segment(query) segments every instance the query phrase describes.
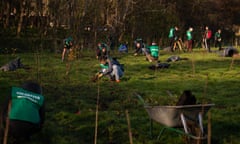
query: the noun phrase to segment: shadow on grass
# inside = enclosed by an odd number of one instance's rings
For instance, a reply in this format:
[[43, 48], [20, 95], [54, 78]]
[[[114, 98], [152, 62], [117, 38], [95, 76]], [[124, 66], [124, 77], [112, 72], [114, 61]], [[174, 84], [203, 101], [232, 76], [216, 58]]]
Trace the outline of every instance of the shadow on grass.
[[230, 143], [235, 143], [232, 140], [233, 136], [235, 142], [237, 137], [238, 141], [240, 140], [240, 132], [239, 134], [240, 126], [238, 122], [237, 124], [237, 121], [233, 123], [231, 122], [225, 123], [227, 122], [219, 121], [216, 121], [212, 122], [212, 143], [217, 144], [223, 144], [227, 142]]

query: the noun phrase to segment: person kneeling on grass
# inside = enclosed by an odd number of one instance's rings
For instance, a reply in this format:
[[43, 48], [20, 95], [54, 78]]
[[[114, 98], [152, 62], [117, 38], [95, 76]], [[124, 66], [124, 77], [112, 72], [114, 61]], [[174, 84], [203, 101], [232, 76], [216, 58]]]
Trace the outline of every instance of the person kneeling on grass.
[[158, 61], [159, 51], [159, 47], [156, 43], [156, 42], [153, 41], [151, 45], [152, 46], [147, 47], [149, 48], [144, 48], [143, 50], [146, 56], [146, 58], [149, 62]]
[[136, 56], [142, 54], [143, 50], [145, 47], [146, 46], [142, 38], [138, 38], [134, 41], [135, 53], [134, 51], [134, 56]]
[[31, 136], [41, 130], [45, 119], [44, 102], [44, 98], [42, 95], [42, 90], [39, 84], [34, 82], [26, 82], [21, 86], [23, 87], [12, 87], [11, 94], [11, 96], [7, 98], [7, 103], [3, 106], [3, 110], [1, 118], [4, 126], [4, 142], [6, 142], [9, 137], [9, 143], [16, 143], [20, 144], [22, 142], [28, 141]]
[[120, 82], [120, 78], [123, 76], [124, 72], [124, 70], [123, 65], [118, 62], [116, 58], [112, 58], [102, 57], [100, 59], [100, 64], [101, 70], [99, 76], [100, 77], [104, 76], [108, 76], [112, 81], [116, 81], [118, 83]]

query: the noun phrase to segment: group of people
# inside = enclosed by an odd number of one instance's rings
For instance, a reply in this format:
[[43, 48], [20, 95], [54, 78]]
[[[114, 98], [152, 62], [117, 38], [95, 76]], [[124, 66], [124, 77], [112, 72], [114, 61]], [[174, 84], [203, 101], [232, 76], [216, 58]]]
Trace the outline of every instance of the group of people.
[[[28, 141], [31, 136], [41, 130], [45, 120], [44, 97], [42, 94], [42, 87], [36, 82], [29, 82], [25, 82], [21, 87], [12, 87], [11, 93], [2, 109], [1, 121], [2, 123], [0, 131], [1, 136], [3, 139], [3, 144], [12, 143], [20, 143], [26, 141]], [[99, 43], [96, 49], [96, 57], [99, 62], [100, 69], [98, 77], [106, 76], [112, 81], [119, 83], [121, 78], [124, 73], [124, 65], [120, 63], [117, 59], [110, 56], [110, 52], [107, 44], [103, 43]], [[64, 40], [64, 49], [62, 55], [62, 62], [64, 60], [66, 53], [72, 50], [73, 42], [72, 37], [69, 37]], [[154, 58], [158, 58], [158, 47], [155, 42], [149, 47], [149, 51], [143, 48], [144, 54], [154, 56]], [[149, 61], [153, 59], [149, 57]]]
[[[110, 51], [109, 46], [105, 43], [100, 42], [97, 44], [96, 53], [96, 58], [99, 62], [100, 68], [101, 68], [99, 72], [97, 77], [100, 78], [104, 76], [108, 76], [112, 81], [116, 81], [118, 84], [120, 81], [120, 77], [122, 77], [124, 73], [124, 69], [122, 64], [120, 64], [116, 58], [112, 58], [110, 55]], [[66, 37], [68, 38], [64, 39], [64, 46], [62, 54], [62, 61], [64, 61], [66, 54], [72, 51], [73, 43], [73, 38], [71, 37]], [[126, 48], [126, 45], [125, 46]]]
[[[96, 53], [96, 59], [99, 60], [99, 61], [101, 68], [106, 70], [106, 72], [101, 73], [100, 77], [101, 76], [105, 75], [109, 75], [113, 81], [113, 76], [117, 82], [121, 81], [119, 79], [123, 74], [123, 70], [122, 72], [120, 68], [115, 68], [116, 63], [114, 62], [110, 56], [110, 50], [109, 46], [105, 43], [101, 42], [97, 44]], [[134, 56], [135, 56], [142, 54], [146, 56], [146, 60], [150, 62], [156, 62], [158, 63], [159, 52], [160, 48], [156, 42], [157, 41], [152, 41], [151, 45], [147, 45], [142, 38], [137, 38], [134, 42], [134, 49], [135, 47]], [[179, 27], [177, 26], [173, 26], [175, 27], [170, 28], [168, 37], [169, 41], [170, 51], [174, 52], [178, 42], [181, 44], [182, 40], [179, 33]], [[210, 27], [206, 26], [204, 31], [202, 34], [202, 46], [209, 52], [211, 52], [210, 43], [211, 40], [213, 36], [212, 35], [212, 31], [208, 28]], [[185, 45], [186, 49], [188, 52], [192, 52], [193, 48], [194, 39], [193, 34], [193, 27], [189, 27], [186, 31], [185, 36]], [[64, 62], [66, 53], [68, 53], [72, 51], [73, 43], [73, 39], [72, 37], [68, 37], [64, 39], [64, 46], [62, 54], [62, 62], [63, 60]], [[219, 48], [219, 50], [222, 50], [222, 42], [221, 29], [218, 29], [214, 35], [214, 40], [215, 46]], [[122, 53], [128, 53], [128, 43], [126, 42], [120, 44], [118, 51]]]
[[214, 37], [215, 48], [216, 47], [218, 47], [219, 52], [221, 49], [222, 51], [222, 42], [221, 29], [218, 29], [213, 36], [212, 31], [212, 29], [211, 31], [207, 25], [205, 28], [205, 30], [203, 34], [203, 47], [206, 48], [207, 51], [210, 52], [211, 52], [211, 50], [210, 46], [212, 37]]
[[[208, 26], [206, 26], [204, 31], [202, 35], [202, 46], [209, 52], [211, 52], [210, 43], [213, 36], [214, 38], [215, 47], [218, 47], [219, 50], [222, 50], [222, 40], [221, 29], [219, 29], [214, 33], [216, 34], [212, 35], [212, 30], [210, 30]], [[181, 37], [179, 35], [179, 29], [176, 25], [175, 27], [170, 28], [169, 33], [169, 37], [168, 35], [169, 41], [170, 49], [173, 53], [177, 41], [181, 40]], [[193, 27], [189, 27], [185, 34], [186, 36], [186, 45], [187, 51], [192, 52], [193, 46], [193, 36], [192, 31], [193, 33]]]
[[[119, 62], [116, 58], [112, 58], [110, 55], [110, 52], [107, 44], [103, 43], [98, 43], [96, 50], [96, 58], [99, 60], [100, 64], [100, 68], [101, 68], [96, 77], [99, 78], [103, 76], [107, 76], [113, 81], [120, 82], [120, 78], [123, 76], [124, 72], [124, 65]], [[152, 41], [151, 45], [147, 46], [141, 38], [139, 38], [134, 41], [135, 50], [134, 55], [135, 56], [142, 54], [146, 56], [146, 60], [150, 62], [158, 62], [159, 52], [160, 49], [158, 45], [155, 41]], [[126, 44], [122, 44], [120, 45], [126, 47], [123, 49], [127, 50], [127, 46]]]
[[134, 41], [135, 53], [134, 51], [134, 56], [136, 56], [140, 54], [144, 54], [146, 56], [146, 60], [148, 60], [150, 62], [158, 61], [159, 53], [160, 48], [156, 42], [156, 41], [153, 40], [151, 44], [150, 46], [149, 44], [149, 46], [145, 44], [142, 38], [138, 38]]
[[[4, 123], [4, 127], [1, 131], [5, 142], [8, 137], [12, 137], [15, 142], [28, 139], [31, 135], [41, 130], [42, 126], [44, 122], [45, 113], [44, 108], [44, 98], [41, 87], [38, 83], [30, 82], [26, 82], [20, 87], [12, 87], [11, 94], [7, 101], [6, 105], [4, 106], [1, 118], [3, 123]], [[112, 81], [119, 83], [121, 78], [124, 74], [124, 65], [120, 63], [117, 59], [110, 56], [110, 51], [108, 45], [104, 43], [98, 43], [96, 50], [96, 58], [99, 62], [100, 70], [98, 73], [98, 78], [106, 76]], [[158, 61], [160, 47], [158, 45], [155, 41], [152, 41], [151, 45], [147, 46], [141, 38], [139, 38], [134, 41], [135, 50], [134, 55], [144, 54], [149, 62]], [[212, 36], [211, 30], [206, 26], [203, 35], [203, 43], [205, 48], [210, 52], [210, 40]], [[64, 47], [62, 55], [62, 61], [64, 61], [65, 56], [66, 52], [71, 51], [73, 45], [73, 41], [72, 37], [69, 37], [64, 40]], [[178, 27], [175, 27], [170, 30], [169, 36], [170, 42], [170, 46], [173, 47], [175, 41], [179, 39], [177, 32], [178, 32]], [[193, 29], [191, 26], [186, 32], [187, 47], [189, 51], [192, 51], [193, 39], [192, 33]], [[221, 44], [222, 39], [221, 36], [221, 31], [220, 29], [214, 34], [214, 39], [220, 50], [222, 49]]]
[[[109, 76], [111, 80], [115, 80], [116, 82], [120, 82], [120, 78], [123, 74], [123, 71], [119, 64], [119, 62], [114, 62], [113, 58], [111, 58], [110, 54], [110, 50], [109, 46], [105, 43], [100, 42], [97, 44], [96, 53], [96, 59], [99, 60], [100, 66], [102, 71], [100, 76], [104, 76], [107, 75]], [[142, 38], [137, 38], [134, 42], [134, 46], [135, 50], [134, 52], [134, 56], [141, 54], [145, 55], [147, 60], [150, 62], [158, 62], [159, 52], [160, 48], [156, 42], [157, 41], [151, 41], [153, 42], [149, 45], [148, 45], [144, 42]], [[168, 34], [170, 49], [173, 53], [177, 41], [181, 40], [181, 37], [179, 35], [179, 30], [178, 26], [173, 26], [175, 27], [170, 28], [169, 35]], [[207, 25], [204, 32], [202, 36], [202, 46], [209, 52], [211, 52], [210, 46], [210, 42], [212, 37], [212, 32]], [[188, 52], [192, 52], [193, 48], [193, 27], [189, 27], [186, 31], [185, 35], [186, 37], [186, 47]], [[72, 37], [69, 37], [64, 40], [64, 48], [62, 54], [62, 60], [63, 62], [67, 51], [68, 52], [71, 51], [73, 45], [73, 41]], [[222, 50], [222, 42], [221, 29], [218, 29], [214, 36], [215, 46], [219, 47], [219, 50]], [[127, 53], [128, 51], [128, 44], [126, 43], [122, 43], [119, 47], [119, 52], [122, 52]]]

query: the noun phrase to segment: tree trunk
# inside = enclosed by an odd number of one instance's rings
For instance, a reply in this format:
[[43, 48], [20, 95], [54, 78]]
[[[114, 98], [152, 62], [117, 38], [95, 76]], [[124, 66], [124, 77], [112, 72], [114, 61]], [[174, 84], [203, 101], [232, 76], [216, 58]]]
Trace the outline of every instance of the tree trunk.
[[4, 28], [7, 28], [9, 26], [9, 22], [10, 10], [10, 3], [8, 2], [6, 2], [6, 19], [4, 24]]
[[130, 5], [132, 2], [132, 0], [127, 0], [126, 4], [125, 5], [125, 9], [122, 13], [121, 17], [118, 19], [121, 21], [118, 22], [119, 28], [121, 30], [118, 31], [119, 33], [118, 41], [122, 41], [123, 36], [125, 32], [125, 23], [127, 15], [129, 12], [131, 7], [130, 6], [132, 5]]
[[22, 27], [24, 12], [24, 7], [25, 3], [24, 0], [22, 0], [20, 3], [20, 17], [18, 22], [17, 33], [17, 37], [20, 37], [20, 35]]

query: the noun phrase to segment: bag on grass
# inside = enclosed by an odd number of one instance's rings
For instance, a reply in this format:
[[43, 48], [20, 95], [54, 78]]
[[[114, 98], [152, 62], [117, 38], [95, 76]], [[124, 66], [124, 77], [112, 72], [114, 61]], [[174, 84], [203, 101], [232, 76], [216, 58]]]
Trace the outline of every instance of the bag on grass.
[[122, 64], [116, 59], [118, 58], [112, 58], [112, 64], [115, 64], [119, 66], [124, 73], [124, 64]]

